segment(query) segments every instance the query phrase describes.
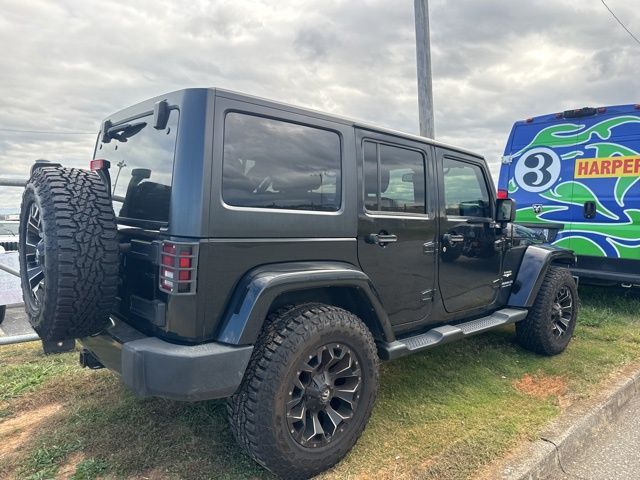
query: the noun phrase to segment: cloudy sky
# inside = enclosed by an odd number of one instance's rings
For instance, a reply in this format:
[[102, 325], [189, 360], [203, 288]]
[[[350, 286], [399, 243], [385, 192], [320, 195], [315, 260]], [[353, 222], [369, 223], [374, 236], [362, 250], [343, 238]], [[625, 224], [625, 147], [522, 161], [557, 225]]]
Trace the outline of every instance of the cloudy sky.
[[[358, 118], [416, 134], [417, 120], [413, 2], [409, 0], [234, 0], [141, 0], [119, 1], [64, 0], [0, 0], [0, 48], [3, 68], [0, 73], [0, 177], [25, 177], [34, 159], [45, 158], [73, 166], [88, 166], [100, 121], [109, 114], [139, 100], [184, 87], [217, 86]], [[599, 0], [531, 0], [527, 1], [481, 0], [431, 0], [431, 16], [436, 138], [483, 153], [496, 173], [501, 152], [514, 120], [576, 107], [640, 102], [640, 48], [615, 21]], [[635, 0], [607, 0], [610, 7], [631, 31], [640, 36], [640, 11]], [[0, 211], [17, 210], [20, 192], [0, 186]]]

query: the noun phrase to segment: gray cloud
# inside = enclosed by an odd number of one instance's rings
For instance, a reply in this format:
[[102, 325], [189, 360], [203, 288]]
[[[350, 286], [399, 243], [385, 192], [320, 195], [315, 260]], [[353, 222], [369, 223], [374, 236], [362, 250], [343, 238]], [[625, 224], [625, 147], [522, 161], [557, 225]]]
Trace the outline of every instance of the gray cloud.
[[[101, 119], [124, 106], [164, 92], [190, 86], [218, 86], [358, 118], [410, 132], [417, 130], [413, 2], [327, 0], [323, 3], [310, 0], [264, 1], [198, 0], [192, 1], [146, 0], [127, 2], [4, 0], [0, 22], [0, 46], [3, 52], [3, 69], [0, 78], [0, 128], [57, 131], [97, 131]], [[572, 0], [513, 2], [494, 0], [431, 0], [431, 14], [437, 138], [484, 153], [496, 173], [500, 154], [514, 120], [580, 106], [639, 102], [640, 49], [613, 20], [598, 1], [576, 2]], [[75, 166], [86, 166], [92, 153], [96, 135], [40, 135], [0, 131], [0, 176], [25, 177], [33, 160], [42, 157]], [[609, 4], [633, 31], [640, 32], [640, 13], [631, 0], [609, 0]], [[0, 208], [17, 208], [20, 192], [3, 188], [0, 192]]]

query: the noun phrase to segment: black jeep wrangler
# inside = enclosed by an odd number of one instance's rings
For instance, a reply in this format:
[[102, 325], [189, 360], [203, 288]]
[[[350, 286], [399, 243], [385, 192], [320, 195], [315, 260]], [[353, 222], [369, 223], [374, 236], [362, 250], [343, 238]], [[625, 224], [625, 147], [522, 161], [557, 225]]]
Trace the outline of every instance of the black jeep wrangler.
[[479, 155], [434, 141], [316, 112], [218, 89], [185, 89], [140, 103], [108, 117], [102, 124], [90, 170], [69, 169], [53, 163], [34, 164], [22, 201], [19, 244], [24, 300], [32, 325], [44, 340], [81, 339], [81, 364], [95, 369], [104, 366], [120, 374], [125, 384], [139, 395], [190, 401], [227, 397], [231, 428], [240, 445], [259, 463], [283, 478], [307, 478], [334, 465], [352, 448], [366, 425], [376, 398], [379, 360], [390, 360], [514, 322], [518, 343], [540, 354], [553, 355], [564, 351], [574, 331], [578, 305], [576, 286], [566, 266], [574, 263], [574, 254], [513, 234], [514, 203], [508, 198], [497, 198], [485, 161]]

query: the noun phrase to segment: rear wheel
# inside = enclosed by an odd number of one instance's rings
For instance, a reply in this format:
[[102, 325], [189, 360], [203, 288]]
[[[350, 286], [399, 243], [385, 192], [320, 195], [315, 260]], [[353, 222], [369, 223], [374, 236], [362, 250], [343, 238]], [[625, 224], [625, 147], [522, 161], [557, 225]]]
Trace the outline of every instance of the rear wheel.
[[96, 333], [105, 327], [116, 296], [118, 261], [118, 247], [115, 217], [107, 190], [99, 176], [92, 172], [57, 167], [36, 169], [23, 194], [20, 219], [19, 256], [22, 290], [26, 313], [32, 326], [44, 341], [62, 341]]
[[309, 478], [329, 468], [342, 459], [355, 443], [364, 429], [372, 410], [378, 388], [378, 357], [371, 333], [359, 318], [340, 308], [318, 304], [306, 304], [276, 313], [257, 344], [241, 387], [227, 402], [231, 428], [240, 445], [258, 462], [282, 478], [293, 479]]
[[6, 306], [2, 305], [1, 307], [0, 305], [0, 323], [1, 325], [5, 317], [6, 311]]
[[516, 333], [518, 342], [525, 348], [544, 355], [555, 355], [564, 351], [572, 337], [575, 328], [578, 310], [578, 295], [575, 281], [567, 268], [550, 266], [533, 306], [530, 310], [526, 319], [516, 324]]

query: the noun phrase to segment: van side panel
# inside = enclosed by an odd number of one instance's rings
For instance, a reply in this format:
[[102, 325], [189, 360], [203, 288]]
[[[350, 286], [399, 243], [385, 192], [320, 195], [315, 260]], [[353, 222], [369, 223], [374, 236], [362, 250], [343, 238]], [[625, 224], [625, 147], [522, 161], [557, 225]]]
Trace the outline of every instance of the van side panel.
[[587, 256], [640, 260], [640, 217], [637, 210], [640, 194], [640, 111], [630, 109], [626, 112], [610, 112], [607, 108], [607, 115], [586, 122], [586, 128], [591, 130], [592, 140], [584, 143], [575, 161], [572, 217], [570, 231], [572, 248], [579, 254]]

